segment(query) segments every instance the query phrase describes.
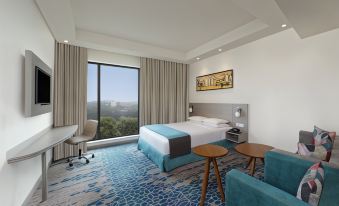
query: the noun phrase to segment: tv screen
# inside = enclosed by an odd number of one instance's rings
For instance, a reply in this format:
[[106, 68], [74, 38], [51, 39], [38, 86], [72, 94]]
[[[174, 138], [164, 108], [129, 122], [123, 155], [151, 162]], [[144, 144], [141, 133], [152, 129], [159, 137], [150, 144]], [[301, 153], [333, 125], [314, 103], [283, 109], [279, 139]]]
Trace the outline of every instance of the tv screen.
[[50, 104], [50, 79], [51, 79], [50, 75], [49, 75], [41, 69], [39, 67], [35, 66], [35, 104]]

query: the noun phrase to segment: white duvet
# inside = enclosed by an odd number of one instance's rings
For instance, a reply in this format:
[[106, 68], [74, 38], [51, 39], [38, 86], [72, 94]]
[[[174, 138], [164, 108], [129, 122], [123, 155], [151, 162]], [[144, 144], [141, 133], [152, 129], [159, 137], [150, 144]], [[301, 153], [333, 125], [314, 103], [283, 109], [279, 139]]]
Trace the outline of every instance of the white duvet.
[[[212, 127], [198, 123], [188, 122], [181, 122], [177, 123], [167, 124], [165, 125], [174, 129], [179, 130], [188, 134], [191, 136], [191, 146], [192, 148], [200, 145], [218, 141], [225, 139], [226, 132], [232, 127], [228, 127], [218, 128]], [[155, 148], [164, 155], [169, 154], [169, 143], [167, 138], [144, 127], [140, 127], [140, 139], [142, 139]]]

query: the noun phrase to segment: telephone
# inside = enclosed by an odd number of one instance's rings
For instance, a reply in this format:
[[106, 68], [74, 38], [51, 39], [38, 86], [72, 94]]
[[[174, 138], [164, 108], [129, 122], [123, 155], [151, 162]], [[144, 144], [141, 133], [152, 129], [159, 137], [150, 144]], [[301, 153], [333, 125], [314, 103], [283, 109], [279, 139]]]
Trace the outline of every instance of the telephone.
[[234, 133], [240, 133], [240, 129], [236, 128], [233, 128], [229, 130], [229, 132]]

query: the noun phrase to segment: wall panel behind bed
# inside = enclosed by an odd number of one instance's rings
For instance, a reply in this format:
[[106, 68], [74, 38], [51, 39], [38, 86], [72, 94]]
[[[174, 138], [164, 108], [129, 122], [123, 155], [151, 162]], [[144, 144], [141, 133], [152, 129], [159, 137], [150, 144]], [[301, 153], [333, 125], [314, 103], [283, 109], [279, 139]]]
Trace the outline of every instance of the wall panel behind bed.
[[[229, 120], [231, 122], [231, 126], [236, 127], [236, 123], [239, 123], [244, 124], [244, 127], [238, 127], [243, 131], [249, 132], [248, 131], [248, 104], [237, 104], [215, 103], [190, 103], [189, 106], [193, 108], [193, 112], [189, 112], [189, 116], [203, 116], [213, 118], [217, 118]], [[238, 118], [234, 116], [234, 114], [238, 107], [239, 108], [241, 109], [241, 116]]]

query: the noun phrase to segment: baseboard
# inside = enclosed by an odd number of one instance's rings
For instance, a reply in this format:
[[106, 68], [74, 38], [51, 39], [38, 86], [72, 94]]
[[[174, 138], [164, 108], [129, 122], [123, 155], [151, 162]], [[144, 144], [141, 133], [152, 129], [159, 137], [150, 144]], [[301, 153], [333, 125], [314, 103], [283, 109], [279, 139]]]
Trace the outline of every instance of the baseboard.
[[[33, 195], [38, 188], [41, 184], [42, 180], [42, 174], [41, 174], [34, 185], [29, 193], [25, 199], [22, 204], [22, 206], [27, 206], [29, 203]], [[48, 163], [48, 169], [51, 166], [52, 162], [52, 157], [51, 157]]]
[[114, 138], [99, 140], [87, 142], [87, 147], [89, 150], [94, 149], [105, 147], [106, 147], [123, 144], [128, 143], [135, 142], [138, 140], [139, 136], [140, 135], [130, 135], [132, 136], [127, 136]]

